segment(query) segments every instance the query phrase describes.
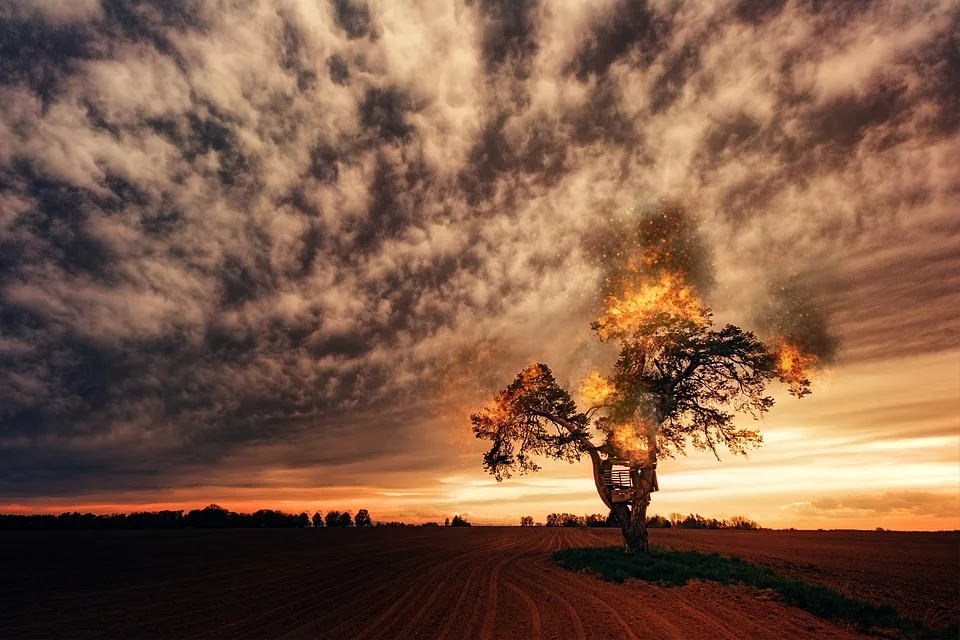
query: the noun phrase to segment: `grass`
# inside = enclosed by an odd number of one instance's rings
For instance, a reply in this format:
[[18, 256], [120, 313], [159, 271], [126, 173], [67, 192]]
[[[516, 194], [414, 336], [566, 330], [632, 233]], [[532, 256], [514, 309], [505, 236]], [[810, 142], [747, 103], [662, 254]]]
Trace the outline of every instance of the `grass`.
[[681, 586], [691, 580], [712, 581], [724, 584], [740, 584], [775, 591], [784, 602], [827, 620], [853, 623], [863, 632], [887, 630], [895, 630], [910, 638], [957, 638], [959, 629], [955, 626], [945, 629], [934, 629], [921, 622], [901, 615], [890, 605], [877, 605], [850, 598], [826, 587], [810, 584], [785, 577], [766, 567], [748, 562], [734, 556], [664, 549], [652, 547], [647, 554], [629, 554], [621, 547], [571, 548], [555, 552], [552, 557], [555, 562], [570, 570], [592, 572], [606, 580], [619, 583], [628, 578], [635, 578], [665, 586]]

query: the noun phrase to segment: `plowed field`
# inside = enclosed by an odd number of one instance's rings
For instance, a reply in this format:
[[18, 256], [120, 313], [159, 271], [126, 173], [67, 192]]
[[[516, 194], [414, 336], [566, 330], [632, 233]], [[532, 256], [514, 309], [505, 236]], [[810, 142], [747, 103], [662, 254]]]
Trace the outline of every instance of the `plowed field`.
[[[0, 637], [51, 637], [450, 638], [856, 638], [856, 634], [782, 604], [768, 594], [746, 588], [694, 583], [678, 588], [663, 588], [632, 580], [620, 586], [563, 570], [550, 563], [549, 552], [564, 547], [616, 544], [620, 533], [614, 530], [473, 527], [455, 528], [7, 533], [0, 535]], [[956, 613], [960, 547], [957, 534], [677, 531], [652, 531], [653, 543], [737, 554], [875, 602], [891, 602], [933, 622]]]

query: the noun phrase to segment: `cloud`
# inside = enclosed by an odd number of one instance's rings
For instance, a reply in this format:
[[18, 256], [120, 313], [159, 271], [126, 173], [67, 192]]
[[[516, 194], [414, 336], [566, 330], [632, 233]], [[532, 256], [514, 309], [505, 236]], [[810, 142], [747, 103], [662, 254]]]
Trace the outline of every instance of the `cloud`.
[[955, 495], [945, 495], [925, 492], [903, 491], [880, 494], [848, 496], [837, 498], [822, 498], [809, 501], [801, 501], [782, 506], [781, 510], [791, 512], [801, 516], [809, 516], [839, 518], [874, 518], [879, 516], [898, 515], [930, 516], [952, 518], [960, 517], [960, 499]]
[[283, 463], [334, 469], [350, 460], [373, 462], [422, 454], [439, 472], [457, 464], [436, 436], [435, 400], [470, 394], [450, 387], [496, 385], [532, 356], [549, 362], [561, 377], [573, 378], [597, 352], [587, 329], [601, 277], [582, 241], [632, 207], [668, 198], [694, 213], [711, 248], [716, 285], [710, 300], [720, 318], [748, 322], [778, 273], [819, 286], [818, 305], [834, 319], [847, 363], [943, 350], [957, 341], [951, 301], [957, 285], [958, 106], [956, 32], [960, 14], [951, 3], [865, 5], [861, 8], [806, 3], [522, 2], [392, 3], [253, 1], [217, 6], [188, 0], [61, 3], [15, 0], [0, 11], [0, 332], [0, 495], [23, 496], [173, 485]]

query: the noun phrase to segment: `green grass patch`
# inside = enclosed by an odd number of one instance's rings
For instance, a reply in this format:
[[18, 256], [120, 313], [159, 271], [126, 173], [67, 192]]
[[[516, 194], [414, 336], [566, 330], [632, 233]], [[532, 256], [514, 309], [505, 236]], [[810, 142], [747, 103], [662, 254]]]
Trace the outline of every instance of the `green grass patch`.
[[783, 576], [766, 567], [745, 561], [735, 556], [730, 557], [712, 553], [672, 550], [652, 547], [647, 554], [629, 554], [622, 547], [570, 548], [555, 552], [551, 559], [568, 570], [593, 572], [606, 580], [619, 583], [628, 578], [635, 578], [665, 586], [685, 585], [689, 580], [712, 581], [727, 584], [740, 584], [775, 591], [783, 602], [827, 620], [853, 623], [863, 632], [893, 630], [911, 638], [957, 638], [960, 626], [943, 629], [933, 629], [921, 622], [901, 615], [890, 605], [880, 606], [850, 598], [823, 586], [809, 584]]

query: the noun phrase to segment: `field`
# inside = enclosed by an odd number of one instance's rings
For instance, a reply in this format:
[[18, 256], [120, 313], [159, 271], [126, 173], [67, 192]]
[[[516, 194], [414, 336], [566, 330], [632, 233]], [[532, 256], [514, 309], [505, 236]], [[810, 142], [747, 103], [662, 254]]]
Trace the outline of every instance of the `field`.
[[[854, 638], [857, 634], [777, 602], [770, 594], [747, 588], [698, 583], [668, 589], [632, 580], [620, 585], [565, 571], [550, 563], [549, 552], [566, 546], [599, 546], [619, 543], [616, 529], [472, 528], [66, 532], [0, 533], [0, 603], [0, 637], [148, 637], [515, 638]], [[959, 605], [960, 539], [956, 533], [691, 531], [653, 530], [653, 544], [733, 554], [871, 602], [893, 604], [904, 613], [936, 625], [956, 620]]]

